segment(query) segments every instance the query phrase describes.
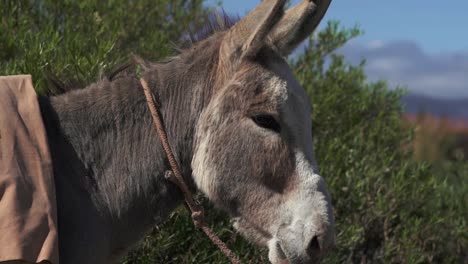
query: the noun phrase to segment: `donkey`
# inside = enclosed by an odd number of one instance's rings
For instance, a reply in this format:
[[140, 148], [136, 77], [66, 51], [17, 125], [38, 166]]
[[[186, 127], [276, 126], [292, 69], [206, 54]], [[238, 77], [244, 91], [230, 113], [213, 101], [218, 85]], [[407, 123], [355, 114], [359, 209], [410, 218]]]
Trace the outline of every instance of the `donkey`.
[[[244, 18], [232, 25], [220, 18], [218, 22], [219, 29], [180, 52], [177, 56], [160, 63], [143, 63], [142, 75], [158, 98], [158, 105], [170, 143], [185, 180], [193, 191], [201, 191], [212, 203], [232, 217], [234, 228], [252, 242], [269, 248], [268, 256], [271, 263], [315, 263], [334, 243], [334, 220], [331, 201], [323, 178], [319, 175], [313, 151], [310, 120], [311, 108], [304, 90], [295, 79], [285, 59], [316, 28], [329, 6], [330, 0], [307, 0], [284, 12], [285, 0], [265, 0]], [[53, 161], [57, 199], [60, 260], [64, 264], [85, 263], [115, 263], [183, 201], [182, 193], [175, 185], [165, 179], [164, 174], [169, 168], [168, 161], [154, 127], [141, 85], [136, 75], [126, 75], [99, 81], [85, 88], [39, 99]]]

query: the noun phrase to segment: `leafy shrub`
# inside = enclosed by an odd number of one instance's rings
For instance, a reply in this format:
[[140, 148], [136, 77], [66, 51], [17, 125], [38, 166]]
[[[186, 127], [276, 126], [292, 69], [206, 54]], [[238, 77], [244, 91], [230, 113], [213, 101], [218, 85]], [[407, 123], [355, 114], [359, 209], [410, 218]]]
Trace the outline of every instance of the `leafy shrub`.
[[177, 41], [190, 25], [197, 25], [203, 23], [203, 17], [208, 10], [203, 7], [203, 0], [155, 0], [125, 1], [105, 0], [101, 1], [89, 0], [74, 1], [70, 0], [0, 0], [0, 74], [32, 74], [37, 90], [42, 93], [49, 87], [47, 78], [50, 73], [62, 79], [73, 80], [74, 85], [81, 87], [96, 80], [102, 74], [112, 70], [117, 65], [127, 62], [132, 52], [144, 58], [155, 61], [169, 56], [174, 50], [173, 41]]
[[364, 63], [358, 68], [345, 63], [343, 56], [332, 55], [329, 67], [324, 67], [324, 57], [341, 46], [349, 39], [359, 33], [355, 30], [347, 31], [339, 30], [337, 23], [331, 23], [326, 30], [318, 34], [317, 38], [311, 40], [305, 53], [293, 66], [300, 81], [308, 92], [314, 108], [313, 120], [315, 136], [316, 153], [321, 170], [329, 185], [334, 204], [338, 231], [336, 251], [328, 257], [326, 263], [454, 263], [466, 261], [467, 216], [466, 201], [468, 171], [465, 166], [456, 165], [452, 168], [459, 176], [456, 182], [448, 182], [455, 177], [444, 171], [438, 171], [428, 164], [418, 163], [412, 160], [412, 153], [404, 148], [412, 139], [413, 132], [401, 125], [401, 107], [399, 101], [403, 94], [402, 90], [388, 90], [385, 82], [369, 83], [363, 69]]

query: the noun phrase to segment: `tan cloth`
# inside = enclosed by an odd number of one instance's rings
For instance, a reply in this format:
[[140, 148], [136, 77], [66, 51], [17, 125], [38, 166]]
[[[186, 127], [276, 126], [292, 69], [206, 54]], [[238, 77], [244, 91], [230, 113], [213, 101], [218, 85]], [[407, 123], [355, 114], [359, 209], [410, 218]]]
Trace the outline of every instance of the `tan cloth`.
[[37, 96], [32, 84], [32, 79], [30, 75], [0, 77], [0, 262], [11, 260], [23, 260], [33, 263], [48, 261], [54, 264], [59, 264], [56, 203], [52, 164], [44, 126], [40, 112]]

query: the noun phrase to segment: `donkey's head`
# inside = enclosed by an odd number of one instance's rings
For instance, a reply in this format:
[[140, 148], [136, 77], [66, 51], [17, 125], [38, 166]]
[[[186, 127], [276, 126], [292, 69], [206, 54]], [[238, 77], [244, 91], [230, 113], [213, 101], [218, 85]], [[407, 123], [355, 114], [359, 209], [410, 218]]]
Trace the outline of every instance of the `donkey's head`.
[[198, 187], [218, 206], [228, 211], [233, 218], [235, 228], [248, 239], [269, 248], [269, 258], [272, 263], [312, 263], [334, 244], [334, 221], [331, 202], [324, 180], [318, 173], [313, 150], [311, 131], [311, 109], [306, 93], [295, 79], [284, 57], [291, 53], [315, 28], [329, 7], [330, 0], [306, 0], [287, 12], [283, 11], [285, 0], [264, 0], [258, 7], [224, 34], [219, 51], [219, 59], [213, 96], [201, 116], [196, 127], [196, 139], [192, 164], [194, 179]]

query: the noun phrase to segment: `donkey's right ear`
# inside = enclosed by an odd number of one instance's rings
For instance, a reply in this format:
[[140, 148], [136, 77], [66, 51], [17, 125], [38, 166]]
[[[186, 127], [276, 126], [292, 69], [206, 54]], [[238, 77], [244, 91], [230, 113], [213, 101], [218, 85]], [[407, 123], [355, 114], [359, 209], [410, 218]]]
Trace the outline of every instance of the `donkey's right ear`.
[[277, 22], [282, 18], [284, 11], [284, 7], [286, 0], [264, 0], [259, 6], [252, 11], [244, 18], [231, 28], [224, 38], [221, 48], [221, 56], [230, 60], [242, 59], [246, 57], [250, 57], [255, 56], [258, 52], [266, 43], [266, 39], [268, 35]]

